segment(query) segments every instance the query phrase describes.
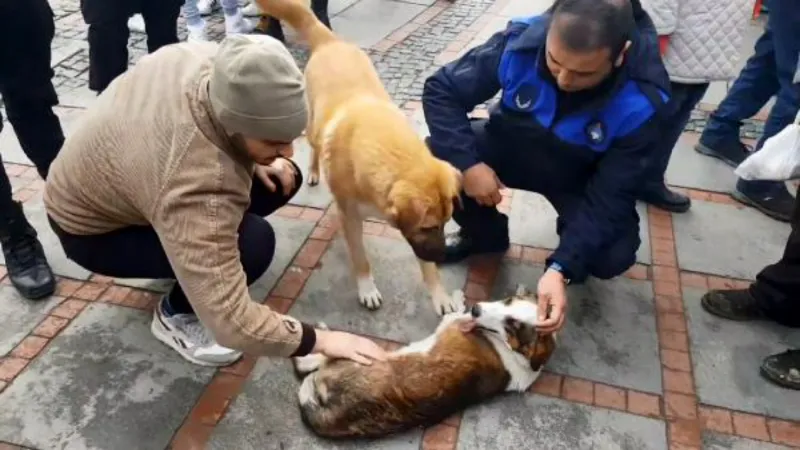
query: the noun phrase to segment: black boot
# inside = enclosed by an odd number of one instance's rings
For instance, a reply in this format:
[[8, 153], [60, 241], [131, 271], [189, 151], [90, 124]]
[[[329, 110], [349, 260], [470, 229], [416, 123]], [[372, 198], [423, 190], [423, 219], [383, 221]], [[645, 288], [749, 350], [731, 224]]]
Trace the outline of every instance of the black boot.
[[701, 300], [701, 305], [704, 310], [716, 316], [730, 320], [738, 321], [767, 320], [769, 319], [755, 297], [750, 293], [749, 289], [733, 289], [729, 290], [711, 290], [704, 295]]
[[683, 213], [689, 210], [691, 206], [691, 201], [689, 197], [671, 190], [663, 184], [655, 186], [648, 186], [642, 193], [640, 197], [642, 201], [665, 211], [676, 213]]
[[48, 263], [36, 232], [26, 219], [20, 203], [12, 202], [13, 206], [10, 211], [0, 213], [0, 242], [5, 258], [9, 280], [22, 296], [32, 300], [46, 298], [54, 293], [56, 285], [55, 277]]
[[469, 232], [462, 227], [459, 231], [450, 234], [446, 236], [446, 244], [444, 264], [456, 263], [461, 261], [472, 255], [504, 253], [508, 250], [510, 246], [507, 217], [505, 215], [499, 214], [496, 222], [489, 224], [483, 224], [477, 227], [471, 227]]
[[800, 390], [800, 349], [791, 349], [779, 354], [772, 355], [764, 359], [760, 371], [761, 375], [767, 379], [783, 387], [796, 390]]

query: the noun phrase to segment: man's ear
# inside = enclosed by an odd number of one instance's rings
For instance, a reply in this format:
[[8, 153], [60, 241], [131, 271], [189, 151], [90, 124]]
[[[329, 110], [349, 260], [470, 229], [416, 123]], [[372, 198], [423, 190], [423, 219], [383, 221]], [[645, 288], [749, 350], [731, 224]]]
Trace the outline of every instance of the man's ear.
[[628, 51], [632, 45], [632, 41], [628, 40], [625, 44], [623, 48], [619, 53], [618, 57], [614, 63], [614, 67], [618, 68], [619, 67], [623, 64]]

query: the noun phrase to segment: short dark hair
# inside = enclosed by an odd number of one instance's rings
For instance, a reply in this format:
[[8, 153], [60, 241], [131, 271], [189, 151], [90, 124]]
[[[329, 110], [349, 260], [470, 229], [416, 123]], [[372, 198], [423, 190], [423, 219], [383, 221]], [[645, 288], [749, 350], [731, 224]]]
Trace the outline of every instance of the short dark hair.
[[631, 0], [557, 0], [550, 9], [553, 23], [559, 21], [558, 29], [555, 30], [568, 48], [578, 52], [594, 51], [606, 48], [610, 49], [612, 59], [616, 59], [635, 29], [635, 24]]

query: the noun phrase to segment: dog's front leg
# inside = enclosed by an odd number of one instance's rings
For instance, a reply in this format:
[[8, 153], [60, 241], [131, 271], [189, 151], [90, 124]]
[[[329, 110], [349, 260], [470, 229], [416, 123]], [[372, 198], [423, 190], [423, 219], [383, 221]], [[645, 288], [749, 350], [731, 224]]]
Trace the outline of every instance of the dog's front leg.
[[429, 262], [418, 259], [422, 274], [423, 279], [431, 296], [434, 309], [438, 315], [443, 315], [455, 312], [460, 312], [460, 308], [463, 308], [463, 304], [459, 306], [459, 302], [447, 293], [441, 281], [437, 265], [433, 262]]
[[363, 241], [363, 225], [361, 216], [356, 207], [345, 208], [342, 222], [344, 235], [352, 261], [356, 277], [359, 301], [363, 306], [371, 310], [376, 310], [382, 305], [382, 296], [375, 283], [367, 257]]

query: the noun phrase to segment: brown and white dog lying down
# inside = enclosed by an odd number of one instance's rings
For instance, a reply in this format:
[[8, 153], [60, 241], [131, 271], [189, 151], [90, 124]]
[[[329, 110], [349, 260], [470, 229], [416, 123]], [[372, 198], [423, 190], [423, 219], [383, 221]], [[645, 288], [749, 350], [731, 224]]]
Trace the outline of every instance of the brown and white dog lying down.
[[[318, 435], [331, 438], [375, 438], [403, 431], [414, 427], [432, 425], [467, 407], [505, 392], [525, 392], [537, 378], [556, 346], [555, 335], [540, 336], [533, 326], [537, 318], [536, 298], [519, 285], [516, 294], [502, 301], [481, 302], [461, 312], [447, 314], [431, 336], [390, 353], [387, 361], [366, 366], [345, 360], [329, 360], [320, 354], [294, 358], [295, 369], [303, 378], [298, 395], [303, 421]], [[463, 304], [463, 295], [458, 291], [452, 297]]]
[[363, 243], [363, 220], [370, 217], [385, 220], [400, 231], [413, 250], [420, 264], [423, 279], [432, 298], [434, 309], [440, 314], [457, 311], [456, 304], [444, 289], [435, 263], [443, 258], [445, 249], [444, 226], [450, 219], [460, 191], [461, 174], [450, 164], [434, 157], [402, 111], [387, 93], [369, 57], [357, 46], [340, 39], [317, 19], [303, 0], [256, 0], [265, 13], [288, 23], [310, 45], [311, 53], [305, 71], [306, 92], [309, 106], [309, 121], [306, 133], [313, 152], [310, 167], [309, 184], [318, 184], [321, 166], [342, 218], [343, 230], [356, 278], [360, 303], [369, 309], [379, 309], [383, 297], [375, 284]]

